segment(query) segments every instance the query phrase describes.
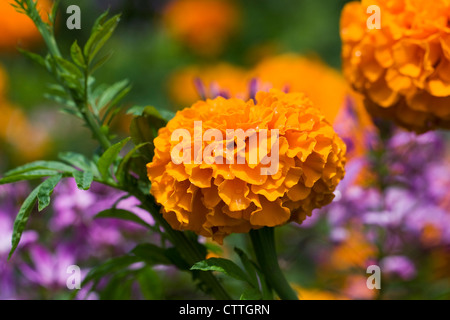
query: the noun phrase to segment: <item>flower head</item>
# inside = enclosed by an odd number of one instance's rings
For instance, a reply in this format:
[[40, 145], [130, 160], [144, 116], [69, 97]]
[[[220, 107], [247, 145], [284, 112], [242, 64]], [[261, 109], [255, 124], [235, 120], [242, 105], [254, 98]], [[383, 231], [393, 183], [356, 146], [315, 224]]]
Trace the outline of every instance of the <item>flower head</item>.
[[[423, 132], [437, 128], [450, 128], [450, 79], [448, 75], [450, 63], [450, 32], [448, 28], [448, 21], [450, 14], [450, 4], [446, 0], [424, 1], [413, 0], [369, 1], [364, 0], [360, 2], [351, 2], [345, 6], [341, 19], [341, 36], [343, 43], [343, 67], [345, 76], [355, 89], [364, 94], [366, 107], [373, 116], [391, 119], [405, 128], [418, 132]], [[378, 5], [381, 11], [381, 29], [369, 29], [366, 22], [369, 17], [365, 11], [371, 5]]]
[[[152, 194], [162, 206], [162, 214], [175, 230], [189, 230], [221, 242], [224, 236], [234, 233], [242, 233], [265, 226], [273, 227], [293, 221], [300, 223], [316, 208], [329, 204], [334, 196], [333, 192], [344, 175], [344, 168], [346, 147], [322, 114], [303, 93], [286, 93], [274, 89], [269, 92], [259, 92], [256, 96], [256, 102], [219, 97], [213, 100], [199, 101], [191, 107], [178, 112], [165, 128], [160, 129], [158, 137], [154, 140], [155, 154], [153, 161], [147, 165]], [[184, 138], [180, 143], [175, 130], [180, 129], [193, 139]], [[183, 147], [183, 161], [174, 161], [173, 155], [177, 153]], [[241, 130], [244, 135], [229, 135], [231, 129], [235, 133]], [[200, 133], [195, 126], [200, 120], [202, 124]], [[270, 169], [266, 168], [270, 157]], [[206, 137], [208, 132], [214, 134]]]

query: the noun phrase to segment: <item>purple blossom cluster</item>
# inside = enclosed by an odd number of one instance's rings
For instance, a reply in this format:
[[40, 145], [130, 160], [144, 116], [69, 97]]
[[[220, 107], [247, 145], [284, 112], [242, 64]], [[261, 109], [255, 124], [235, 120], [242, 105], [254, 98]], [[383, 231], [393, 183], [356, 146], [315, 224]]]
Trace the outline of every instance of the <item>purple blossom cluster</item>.
[[[387, 274], [395, 274], [405, 280], [414, 278], [416, 274], [416, 266], [408, 256], [409, 248], [423, 248], [435, 246], [444, 247], [450, 245], [450, 164], [449, 149], [443, 132], [431, 132], [421, 135], [396, 129], [389, 139], [383, 140], [375, 131], [367, 135], [366, 146], [367, 152], [363, 156], [353, 157], [346, 166], [346, 176], [335, 192], [336, 197], [332, 204], [320, 210], [304, 223], [304, 227], [313, 227], [319, 219], [324, 218], [330, 227], [330, 237], [334, 242], [339, 243], [348, 239], [351, 230], [360, 225], [367, 240], [379, 249], [378, 262]], [[345, 137], [351, 137], [351, 133], [340, 127]], [[353, 123], [358, 120], [353, 115]], [[357, 143], [351, 141], [350, 145]]]
[[[82, 279], [87, 273], [89, 268], [112, 257], [127, 253], [142, 239], [150, 240], [155, 236], [142, 226], [129, 221], [108, 218], [94, 219], [95, 215], [102, 211], [114, 207], [130, 211], [152, 226], [154, 223], [149, 213], [139, 207], [139, 201], [120, 191], [94, 183], [89, 191], [80, 191], [73, 180], [66, 180], [57, 187], [54, 192], [51, 210], [41, 213], [33, 212], [27, 228], [23, 235], [19, 248], [8, 262], [8, 256], [11, 245], [11, 239], [14, 221], [20, 205], [29, 190], [28, 185], [23, 183], [12, 185], [0, 186], [0, 299], [25, 299], [62, 298], [71, 294], [66, 285], [68, 278], [67, 268], [73, 264], [81, 268]], [[96, 298], [95, 293], [86, 296], [88, 288], [79, 292], [78, 298]]]

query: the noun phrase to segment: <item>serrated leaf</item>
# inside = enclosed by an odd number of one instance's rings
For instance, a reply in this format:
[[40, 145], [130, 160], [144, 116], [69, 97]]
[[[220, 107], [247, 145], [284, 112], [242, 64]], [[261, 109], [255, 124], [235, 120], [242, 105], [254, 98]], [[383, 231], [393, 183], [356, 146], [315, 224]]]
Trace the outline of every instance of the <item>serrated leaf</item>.
[[65, 72], [61, 73], [62, 76], [66, 76], [68, 78], [73, 78], [79, 81], [85, 78], [81, 70], [73, 63], [63, 58], [56, 56], [52, 57], [56, 60], [57, 64], [65, 70]]
[[43, 211], [50, 203], [50, 197], [58, 183], [59, 183], [63, 176], [59, 174], [49, 178], [42, 183], [39, 189], [37, 199], [38, 197], [38, 208], [39, 212]]
[[45, 92], [44, 96], [46, 99], [51, 100], [63, 106], [65, 106], [72, 109], [73, 110], [73, 114], [79, 114], [81, 117], [81, 113], [78, 110], [75, 103], [71, 100], [68, 98], [63, 97], [59, 95], [54, 95], [46, 93]]
[[40, 65], [43, 67], [47, 68], [45, 58], [39, 55], [23, 49], [19, 48], [16, 49], [21, 53], [31, 60]]
[[58, 155], [59, 159], [68, 163], [84, 171], [90, 171], [94, 173], [94, 176], [98, 176], [96, 167], [90, 160], [83, 155], [79, 153], [71, 152], [63, 152]]
[[101, 15], [94, 25], [91, 35], [86, 44], [83, 51], [85, 56], [87, 60], [87, 64], [90, 65], [93, 60], [98, 52], [109, 39], [113, 33], [118, 24], [120, 20], [120, 15], [116, 15], [111, 18], [105, 22], [106, 14]]
[[71, 57], [74, 63], [80, 67], [85, 68], [85, 64], [86, 65], [82, 50], [79, 46], [76, 40], [72, 45], [71, 47], [70, 54], [71, 52]]
[[136, 223], [150, 229], [153, 227], [150, 225], [135, 214], [129, 211], [121, 209], [113, 208], [102, 211], [95, 216], [95, 218], [109, 218], [118, 219], [135, 222]]
[[76, 171], [72, 174], [76, 182], [78, 189], [83, 190], [89, 190], [92, 183], [94, 179], [94, 174], [90, 171]]
[[21, 181], [31, 180], [38, 179], [58, 174], [58, 171], [54, 170], [32, 170], [32, 171], [20, 173], [16, 175], [13, 175], [0, 179], [0, 185], [12, 183], [16, 182]]
[[225, 274], [231, 277], [241, 281], [248, 282], [247, 276], [243, 270], [231, 260], [220, 258], [212, 258], [198, 262], [191, 267], [191, 270], [212, 271], [217, 271]]
[[122, 80], [110, 86], [110, 87], [103, 91], [102, 95], [99, 98], [96, 104], [96, 109], [99, 111], [112, 102], [113, 99], [129, 86], [129, 81], [127, 80]]
[[71, 172], [76, 171], [76, 169], [72, 167], [61, 162], [53, 161], [35, 161], [16, 168], [9, 171], [4, 174], [5, 177], [16, 175], [18, 174], [27, 172], [41, 169], [54, 170], [61, 172], [67, 172], [67, 173]]
[[98, 167], [100, 174], [103, 178], [107, 178], [108, 176], [109, 170], [111, 165], [115, 162], [117, 157], [122, 149], [125, 145], [130, 139], [131, 138], [127, 138], [115, 144], [106, 150], [102, 156], [100, 158], [98, 162]]
[[40, 185], [34, 189], [25, 200], [22, 205], [16, 218], [14, 223], [11, 243], [12, 245], [9, 255], [8, 259], [10, 259], [15, 251], [19, 243], [24, 230], [28, 221], [30, 215], [36, 202], [40, 186]]

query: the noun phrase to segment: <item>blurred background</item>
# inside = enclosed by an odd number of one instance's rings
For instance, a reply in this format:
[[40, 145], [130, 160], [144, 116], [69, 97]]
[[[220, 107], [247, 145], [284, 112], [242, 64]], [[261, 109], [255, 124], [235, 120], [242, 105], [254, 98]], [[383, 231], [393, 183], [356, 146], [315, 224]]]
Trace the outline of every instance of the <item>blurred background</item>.
[[[110, 84], [127, 78], [133, 83], [124, 107], [151, 105], [168, 114], [189, 106], [201, 97], [194, 80], [201, 79], [205, 96], [212, 97], [218, 94], [248, 98], [251, 79], [258, 79], [260, 88], [277, 87], [293, 91], [306, 91], [323, 110], [347, 144], [349, 151], [348, 175], [336, 192], [336, 199], [329, 207], [318, 210], [302, 226], [290, 225], [277, 229], [280, 262], [303, 299], [450, 299], [450, 172], [448, 133], [434, 132], [419, 136], [391, 127], [388, 138], [374, 126], [362, 107], [361, 98], [351, 92], [340, 73], [340, 54], [339, 21], [341, 9], [349, 1], [285, 0], [131, 0], [63, 0], [61, 4], [56, 34], [62, 52], [68, 56], [71, 42], [85, 43], [96, 18], [109, 7], [111, 14], [122, 13], [121, 23], [104, 51], [114, 52], [108, 63], [96, 73], [97, 82]], [[152, 222], [137, 206], [137, 202], [116, 191], [98, 186], [87, 192], [79, 191], [71, 180], [56, 189], [51, 208], [44, 214], [34, 214], [20, 249], [10, 262], [6, 261], [14, 219], [30, 185], [0, 186], [0, 299], [66, 299], [72, 294], [66, 287], [66, 265], [79, 264], [84, 274], [98, 263], [125, 253], [141, 242], [161, 242], [155, 235], [138, 226], [109, 219], [93, 219], [94, 215], [116, 203]], [[79, 120], [59, 111], [58, 105], [44, 96], [53, 80], [47, 72], [17, 52], [18, 46], [43, 54], [47, 51], [28, 17], [17, 15], [9, 6], [9, 0], [0, 0], [0, 35], [0, 173], [21, 164], [38, 159], [55, 159], [59, 152], [74, 151], [88, 155], [97, 147]], [[112, 274], [99, 289], [89, 294], [86, 288], [76, 297], [98, 299], [196, 299], [205, 297], [194, 285], [188, 275], [167, 267], [133, 266], [128, 273]], [[211, 254], [236, 259], [233, 247], [249, 248], [245, 235], [231, 235], [222, 248], [209, 243]], [[382, 290], [368, 290], [366, 267], [373, 264], [380, 265], [382, 272]], [[65, 9], [74, 3], [81, 8], [81, 30], [67, 30]], [[127, 136], [131, 117], [124, 112], [112, 125], [119, 135]], [[226, 285], [237, 299], [240, 294], [239, 284], [228, 280]], [[44, 13], [51, 1], [37, 0]]]

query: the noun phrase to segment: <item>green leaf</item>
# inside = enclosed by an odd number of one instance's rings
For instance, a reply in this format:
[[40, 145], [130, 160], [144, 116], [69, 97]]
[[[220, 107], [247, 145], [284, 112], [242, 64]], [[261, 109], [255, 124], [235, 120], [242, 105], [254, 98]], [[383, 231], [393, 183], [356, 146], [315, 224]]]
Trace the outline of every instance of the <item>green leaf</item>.
[[29, 163], [11, 170], [5, 173], [5, 177], [12, 176], [31, 171], [42, 169], [49, 170], [53, 170], [65, 173], [67, 172], [68, 173], [76, 171], [76, 169], [72, 167], [61, 162], [55, 161], [34, 161], [36, 162]]
[[34, 171], [25, 172], [17, 174], [18, 175], [13, 175], [0, 179], [0, 185], [12, 183], [20, 181], [31, 180], [38, 179], [58, 174], [58, 171], [52, 170], [32, 170]]
[[13, 228], [12, 242], [12, 247], [10, 251], [8, 259], [10, 259], [15, 251], [19, 243], [24, 230], [28, 221], [30, 215], [37, 199], [38, 193], [41, 186], [40, 185], [34, 189], [25, 200], [21, 207], [17, 216], [15, 220]]
[[84, 48], [84, 56], [86, 57], [88, 66], [92, 62], [98, 52], [108, 40], [112, 35], [120, 20], [120, 15], [116, 15], [111, 18], [105, 22], [107, 12], [99, 17], [93, 27], [91, 35], [86, 44]]
[[166, 121], [155, 108], [150, 106], [145, 108], [142, 115], [133, 119], [130, 128], [130, 133], [133, 141], [135, 145], [139, 145], [148, 142], [152, 143], [146, 146], [147, 147], [141, 149], [141, 152], [146, 156], [148, 160], [152, 160], [154, 153], [153, 140], [157, 137], [159, 129], [167, 125]]
[[150, 143], [143, 143], [141, 144], [136, 146], [130, 151], [127, 154], [122, 160], [120, 163], [116, 172], [116, 176], [118, 180], [122, 182], [125, 180], [125, 176], [128, 170], [127, 168], [129, 164], [129, 162], [135, 153], [141, 148], [145, 146]]
[[141, 258], [151, 265], [161, 264], [166, 265], [171, 265], [172, 263], [170, 259], [167, 254], [166, 250], [150, 243], [142, 244], [135, 247], [131, 252], [133, 254]]
[[137, 262], [142, 262], [142, 258], [136, 256], [126, 255], [119, 257], [110, 259], [105, 262], [104, 263], [93, 268], [90, 271], [86, 276], [82, 283], [82, 287], [91, 281], [99, 282], [97, 281], [101, 280], [105, 276], [112, 273], [122, 270]]
[[90, 74], [94, 73], [95, 71], [101, 67], [110, 59], [113, 54], [113, 52], [109, 52], [102, 57], [95, 61], [95, 62], [91, 68], [90, 69]]
[[50, 203], [50, 197], [58, 183], [59, 183], [63, 176], [59, 174], [49, 178], [42, 183], [39, 189], [37, 199], [38, 197], [38, 208], [39, 212], [43, 211]]
[[76, 40], [72, 45], [70, 51], [73, 62], [82, 68], [85, 68], [86, 63], [84, 58], [83, 53]]
[[121, 209], [113, 208], [102, 211], [95, 216], [95, 218], [109, 218], [125, 220], [134, 222], [147, 228], [151, 229], [153, 227], [150, 225], [135, 214], [129, 211]]
[[125, 79], [114, 84], [105, 90], [104, 90], [102, 94], [99, 98], [96, 104], [96, 109], [99, 111], [109, 104], [112, 104], [112, 100], [118, 96], [123, 90], [128, 90], [130, 89], [129, 84], [129, 80]]
[[258, 288], [259, 286], [258, 280], [257, 277], [257, 270], [255, 266], [250, 260], [243, 250], [239, 249], [240, 248], [235, 248], [235, 251], [238, 255], [247, 273], [249, 278], [249, 282], [254, 288]]
[[257, 289], [253, 288], [247, 288], [242, 294], [240, 298], [240, 300], [261, 300], [262, 298], [261, 294]]
[[84, 76], [81, 70], [73, 63], [67, 60], [57, 56], [52, 57], [55, 59], [57, 63], [65, 72], [61, 73], [62, 76], [66, 75], [72, 77], [77, 80], [76, 84], [79, 85], [81, 84], [80, 80], [84, 79]]
[[17, 48], [18, 51], [34, 62], [40, 65], [45, 68], [47, 68], [45, 58], [39, 55], [23, 49], [19, 48]]
[[90, 171], [75, 171], [77, 172], [73, 172], [73, 176], [77, 184], [78, 189], [83, 190], [89, 190], [92, 183], [94, 179], [94, 174]]
[[198, 262], [191, 267], [191, 270], [212, 271], [217, 271], [225, 274], [236, 279], [246, 282], [248, 282], [247, 276], [243, 270], [231, 260], [220, 258], [212, 258]]
[[122, 149], [125, 145], [130, 139], [131, 138], [127, 138], [113, 145], [105, 151], [103, 155], [100, 158], [98, 162], [98, 166], [99, 170], [100, 173], [103, 178], [107, 178], [110, 166], [115, 162], [117, 157]]
[[145, 299], [150, 300], [159, 300], [163, 298], [163, 284], [157, 272], [150, 267], [146, 267], [141, 269], [137, 275], [137, 280], [139, 284], [140, 289]]
[[72, 152], [63, 152], [58, 155], [58, 158], [74, 166], [75, 167], [85, 171], [90, 171], [94, 173], [95, 176], [97, 172], [96, 166], [87, 158], [83, 155], [78, 153]]

